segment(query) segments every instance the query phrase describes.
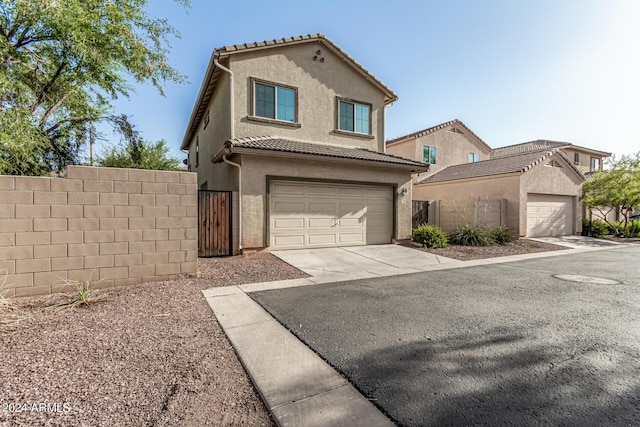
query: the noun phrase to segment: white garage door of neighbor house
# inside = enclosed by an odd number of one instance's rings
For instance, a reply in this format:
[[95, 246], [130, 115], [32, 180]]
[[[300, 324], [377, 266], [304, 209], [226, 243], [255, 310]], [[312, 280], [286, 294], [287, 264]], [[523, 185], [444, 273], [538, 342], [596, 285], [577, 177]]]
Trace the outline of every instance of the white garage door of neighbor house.
[[573, 202], [573, 197], [569, 196], [565, 196], [538, 194], [528, 194], [527, 209], [527, 237], [559, 236], [573, 234], [573, 219], [574, 215]]
[[348, 185], [328, 183], [275, 181], [270, 185], [270, 245], [272, 249], [287, 249], [376, 244], [391, 243], [392, 227], [392, 204], [393, 200], [391, 187], [360, 185]]

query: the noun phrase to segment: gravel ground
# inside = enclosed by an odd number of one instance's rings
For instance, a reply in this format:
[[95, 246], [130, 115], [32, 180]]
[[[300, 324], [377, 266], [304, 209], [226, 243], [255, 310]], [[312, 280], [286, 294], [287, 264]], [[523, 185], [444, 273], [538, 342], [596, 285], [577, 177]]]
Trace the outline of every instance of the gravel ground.
[[187, 279], [100, 290], [93, 292], [100, 301], [90, 306], [60, 311], [48, 307], [61, 296], [52, 296], [16, 299], [22, 319], [14, 331], [0, 335], [0, 426], [205, 426], [238, 425], [269, 426], [274, 424], [200, 291], [217, 286], [306, 277], [303, 273], [269, 254], [259, 253], [239, 257], [199, 259], [199, 278]]
[[419, 249], [434, 254], [458, 260], [471, 260], [522, 254], [551, 251], [568, 249], [566, 247], [540, 242], [525, 239], [521, 239], [504, 245], [497, 245], [480, 247], [476, 246], [466, 246], [451, 244], [446, 248], [430, 249]]

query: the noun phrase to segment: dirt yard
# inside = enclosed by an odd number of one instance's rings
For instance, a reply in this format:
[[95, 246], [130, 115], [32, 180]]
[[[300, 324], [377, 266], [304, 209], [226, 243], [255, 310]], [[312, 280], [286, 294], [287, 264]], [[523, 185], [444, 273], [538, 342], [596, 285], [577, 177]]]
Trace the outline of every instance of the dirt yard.
[[459, 260], [469, 260], [489, 258], [513, 255], [542, 252], [567, 249], [566, 247], [540, 242], [530, 240], [522, 239], [503, 245], [497, 245], [480, 247], [476, 246], [466, 246], [450, 244], [448, 248], [428, 249], [422, 249], [429, 253]]
[[217, 286], [303, 277], [307, 275], [269, 254], [255, 254], [240, 257], [199, 260], [200, 278], [156, 283], [96, 291], [95, 295], [103, 300], [90, 306], [58, 311], [46, 307], [60, 296], [14, 299], [20, 307], [20, 321], [14, 331], [0, 335], [0, 426], [211, 426], [234, 425], [271, 426], [273, 422], [200, 291]]

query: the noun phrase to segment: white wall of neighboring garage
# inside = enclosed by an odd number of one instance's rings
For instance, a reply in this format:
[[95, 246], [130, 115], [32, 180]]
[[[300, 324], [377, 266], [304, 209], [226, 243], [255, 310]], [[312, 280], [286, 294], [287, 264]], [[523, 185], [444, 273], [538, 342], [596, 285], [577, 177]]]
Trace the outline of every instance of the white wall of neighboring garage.
[[392, 187], [388, 186], [341, 184], [326, 182], [274, 181], [270, 183], [269, 228], [269, 241], [271, 249], [289, 249], [390, 243], [392, 239], [393, 219], [393, 198]]
[[527, 203], [527, 237], [560, 236], [573, 234], [574, 200], [573, 196], [567, 196], [543, 194], [528, 194]]

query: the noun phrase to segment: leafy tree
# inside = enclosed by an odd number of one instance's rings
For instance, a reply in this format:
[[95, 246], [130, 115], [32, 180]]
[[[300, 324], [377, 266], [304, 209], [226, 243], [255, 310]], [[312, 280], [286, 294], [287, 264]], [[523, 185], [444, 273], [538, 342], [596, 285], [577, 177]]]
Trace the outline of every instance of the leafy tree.
[[169, 149], [164, 139], [153, 143], [140, 139], [136, 141], [131, 141], [125, 145], [116, 146], [107, 150], [104, 156], [99, 156], [97, 160], [97, 165], [104, 167], [132, 168], [141, 169], [164, 170], [179, 170], [180, 160], [177, 158], [169, 156]]
[[[0, 5], [0, 173], [9, 174], [39, 175], [77, 162], [92, 122], [111, 121], [118, 129], [126, 117], [113, 115], [111, 101], [119, 96], [129, 96], [132, 89], [127, 82], [128, 77], [138, 82], [151, 82], [162, 93], [162, 82], [183, 82], [183, 77], [167, 63], [168, 37], [180, 35], [166, 20], [150, 17], [144, 12], [147, 0], [1, 0]], [[187, 6], [189, 0], [174, 0]]]
[[[617, 160], [614, 156], [608, 163], [606, 170], [594, 172], [593, 176], [583, 184], [583, 202], [587, 207], [600, 213], [607, 224], [615, 230], [615, 234], [620, 234], [621, 230], [626, 228], [629, 214], [633, 211], [634, 207], [640, 206], [640, 151], [632, 156], [626, 155]], [[619, 213], [621, 221], [609, 221], [606, 216], [612, 212]]]

